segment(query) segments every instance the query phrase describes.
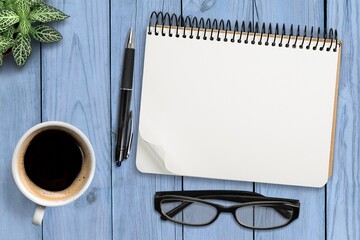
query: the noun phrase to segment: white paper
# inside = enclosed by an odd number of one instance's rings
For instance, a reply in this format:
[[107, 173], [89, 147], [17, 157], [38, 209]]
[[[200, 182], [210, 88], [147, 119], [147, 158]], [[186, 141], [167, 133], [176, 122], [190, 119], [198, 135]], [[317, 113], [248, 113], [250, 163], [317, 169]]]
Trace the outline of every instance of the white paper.
[[[143, 172], [260, 182], [320, 187], [328, 181], [333, 121], [338, 61], [338, 52], [279, 47], [197, 39], [171, 37], [152, 34], [147, 36], [144, 67], [137, 158], [137, 168]], [[190, 36], [190, 30], [185, 35]], [[304, 47], [309, 42], [305, 40]]]

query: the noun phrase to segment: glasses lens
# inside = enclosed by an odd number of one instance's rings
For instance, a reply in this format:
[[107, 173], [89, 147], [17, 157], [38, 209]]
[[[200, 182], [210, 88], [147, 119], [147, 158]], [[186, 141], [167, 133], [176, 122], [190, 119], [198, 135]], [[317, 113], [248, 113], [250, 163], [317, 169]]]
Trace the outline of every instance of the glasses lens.
[[251, 205], [239, 208], [236, 211], [236, 217], [237, 221], [243, 225], [253, 228], [263, 229], [268, 228], [274, 228], [283, 226], [289, 222], [293, 214], [293, 208], [288, 206], [280, 205], [266, 204], [268, 205]]
[[161, 209], [164, 214], [170, 219], [175, 222], [183, 224], [194, 225], [194, 226], [199, 225], [205, 225], [211, 222], [216, 217], [217, 213], [217, 209], [210, 205], [204, 203], [186, 200], [178, 199], [166, 199], [161, 202]]

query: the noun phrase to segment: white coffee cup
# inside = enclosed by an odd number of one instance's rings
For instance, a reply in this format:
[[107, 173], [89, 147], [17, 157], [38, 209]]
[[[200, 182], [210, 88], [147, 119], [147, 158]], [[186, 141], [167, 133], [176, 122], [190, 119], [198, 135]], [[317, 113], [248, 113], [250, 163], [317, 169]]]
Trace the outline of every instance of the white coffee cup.
[[[36, 225], [41, 225], [46, 207], [52, 207], [61, 206], [70, 203], [80, 197], [87, 189], [89, 187], [94, 175], [95, 169], [95, 154], [91, 144], [87, 137], [77, 128], [67, 123], [56, 121], [51, 121], [38, 124], [30, 129], [21, 137], [16, 146], [13, 154], [12, 163], [12, 173], [16, 184], [21, 192], [30, 200], [37, 204], [32, 222]], [[79, 178], [75, 179], [73, 183], [67, 188], [63, 190], [55, 192], [43, 189], [30, 180], [25, 171], [24, 160], [25, 153], [32, 139], [44, 130], [60, 130], [65, 132], [70, 135], [75, 139], [82, 150], [83, 154], [83, 160], [80, 172], [78, 173]]]

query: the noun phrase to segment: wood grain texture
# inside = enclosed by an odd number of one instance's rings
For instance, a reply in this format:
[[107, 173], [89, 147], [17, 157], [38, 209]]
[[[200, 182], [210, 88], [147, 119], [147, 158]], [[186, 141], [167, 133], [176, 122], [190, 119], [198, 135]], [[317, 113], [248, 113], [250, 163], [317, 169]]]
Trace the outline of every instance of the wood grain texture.
[[[140, 173], [136, 168], [135, 163], [138, 128], [136, 127], [134, 134], [134, 139], [130, 158], [123, 163], [121, 168], [117, 168], [112, 160], [113, 219], [114, 239], [162, 239], [166, 240], [182, 238], [181, 226], [173, 223], [161, 221], [160, 217], [154, 209], [153, 204], [153, 196], [156, 191], [169, 191], [181, 189], [181, 178], [179, 177], [144, 174]], [[111, 92], [112, 123], [111, 126], [113, 133], [117, 132], [119, 100], [119, 92], [123, 59], [124, 49], [129, 29], [135, 27], [135, 49], [136, 47], [134, 78], [134, 84], [131, 108], [134, 113], [135, 121], [133, 126], [138, 126], [142, 79], [143, 62], [146, 32], [146, 28], [148, 24], [150, 15], [153, 10], [180, 14], [181, 4], [180, 0], [173, 0], [169, 1], [159, 0], [148, 1], [144, 0], [138, 1], [123, 1], [112, 1], [111, 10]], [[116, 138], [114, 133], [112, 136], [112, 149], [115, 150]]]
[[[290, 235], [293, 240], [297, 239], [301, 240], [306, 239], [320, 240], [325, 239], [325, 192], [324, 188], [319, 189], [283, 186], [279, 185], [256, 184], [255, 190], [260, 193], [266, 196], [281, 197], [299, 199], [301, 203], [300, 215], [298, 219], [289, 226], [273, 231], [255, 231], [255, 240], [275, 239], [279, 240], [284, 239], [288, 240]], [[302, 30], [305, 25], [309, 26], [324, 27], [324, 8], [323, 1], [308, 1], [262, 0], [255, 0], [254, 5], [255, 21], [275, 24], [279, 24], [286, 23], [288, 34], [292, 23], [295, 30], [299, 24]]]
[[17, 142], [24, 133], [34, 125], [40, 122], [40, 65], [39, 44], [33, 43], [33, 52], [25, 67], [21, 68], [17, 67], [11, 56], [6, 58], [0, 70], [0, 166], [0, 187], [1, 191], [0, 196], [0, 225], [1, 239], [17, 239], [42, 240], [42, 227], [34, 227], [31, 223], [35, 205], [23, 195], [17, 187], [12, 177], [11, 164], [13, 151]]
[[43, 121], [58, 120], [70, 123], [82, 130], [92, 143], [96, 157], [96, 169], [93, 181], [89, 188], [82, 197], [68, 205], [47, 210], [44, 219], [44, 234], [43, 239], [111, 239], [112, 235], [111, 202], [110, 114], [110, 108], [109, 27], [109, 6], [107, 1], [88, 0], [74, 1], [64, 1], [60, 2], [53, 0], [47, 2], [65, 12], [72, 17], [55, 25], [63, 35], [63, 40], [57, 44], [43, 45], [43, 66], [42, 70], [43, 82], [42, 91], [43, 95], [42, 100]]
[[313, 26], [316, 28], [321, 27], [323, 31], [324, 23], [324, 1], [320, 0], [292, 1], [282, 0], [254, 0], [254, 21], [269, 23], [272, 23], [273, 27], [277, 23], [281, 24], [285, 23], [287, 27], [287, 34], [289, 31], [291, 23], [294, 25], [294, 31], [296, 28], [299, 24], [302, 30], [305, 25], [309, 27]]
[[327, 240], [341, 239], [345, 240], [356, 239], [360, 239], [360, 203], [359, 199], [360, 195], [359, 147], [360, 141], [360, 104], [359, 100], [360, 94], [359, 56], [360, 52], [359, 46], [360, 32], [359, 22], [360, 18], [358, 13], [360, 6], [359, 2], [355, 0], [345, 1], [339, 1], [329, 0], [327, 6], [327, 24], [328, 28], [334, 28], [338, 29], [339, 39], [343, 40], [339, 90], [337, 126], [336, 132], [333, 176], [327, 186]]
[[[183, 16], [201, 17], [213, 19], [221, 19], [234, 21], [239, 20], [251, 21], [253, 19], [252, 2], [244, 0], [240, 1], [234, 0], [219, 1], [213, 0], [183, 0]], [[216, 221], [210, 225], [205, 227], [184, 227], [184, 240], [189, 240], [194, 239], [198, 240], [233, 239], [241, 239], [248, 240], [253, 239], [253, 231], [243, 228], [237, 224], [230, 214], [222, 214]], [[183, 177], [183, 186], [184, 190], [203, 189], [201, 190], [216, 189], [220, 190], [224, 189], [231, 190], [244, 190], [253, 191], [253, 183], [229, 181], [195, 178]]]
[[[270, 23], [286, 23], [289, 31], [289, 24], [324, 26], [324, 1], [249, 0], [183, 0], [181, 9], [181, 0], [145, 0], [131, 1], [125, 0], [99, 1], [92, 0], [70, 1], [46, 1], [72, 16], [63, 22], [53, 24], [65, 37], [59, 44], [43, 45], [41, 62], [39, 45], [35, 43], [32, 55], [24, 68], [19, 69], [11, 58], [7, 58], [0, 70], [0, 182], [0, 223], [1, 239], [27, 239], [31, 240], [66, 239], [171, 239], [198, 240], [227, 239], [262, 240], [301, 239], [321, 240], [325, 239], [334, 240], [343, 239], [347, 240], [360, 239], [359, 187], [359, 131], [360, 127], [359, 92], [359, 18], [358, 14], [359, 4], [356, 0], [343, 1], [327, 0], [327, 27], [338, 28], [340, 38], [343, 42], [334, 164], [333, 175], [328, 184], [326, 194], [324, 189], [305, 188], [263, 184], [256, 184], [256, 191], [269, 196], [300, 199], [302, 205], [299, 219], [286, 228], [273, 231], [259, 231], [253, 232], [237, 226], [230, 215], [225, 214], [210, 226], [202, 228], [192, 228], [161, 221], [153, 206], [153, 193], [163, 190], [177, 190], [186, 189], [239, 189], [252, 191], [254, 185], [250, 183], [193, 178], [185, 178], [144, 174], [139, 173], [135, 167], [137, 128], [131, 158], [119, 169], [114, 166], [113, 152], [117, 127], [118, 97], [124, 49], [129, 26], [136, 28], [136, 49], [135, 84], [132, 105], [135, 117], [135, 126], [138, 126], [145, 34], [145, 30], [151, 10], [159, 10], [215, 19], [248, 20]], [[68, 122], [78, 127], [88, 136], [94, 147], [97, 159], [97, 167], [93, 183], [83, 197], [67, 206], [48, 209], [45, 215], [43, 229], [32, 225], [31, 220], [35, 205], [25, 198], [16, 187], [11, 174], [11, 162], [12, 152], [19, 138], [28, 129], [40, 121], [59, 120]]]

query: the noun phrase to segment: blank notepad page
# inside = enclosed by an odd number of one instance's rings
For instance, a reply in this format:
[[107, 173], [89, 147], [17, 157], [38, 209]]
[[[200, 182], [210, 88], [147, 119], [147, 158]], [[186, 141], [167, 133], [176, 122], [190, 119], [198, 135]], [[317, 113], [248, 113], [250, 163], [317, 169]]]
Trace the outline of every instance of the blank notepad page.
[[[337, 84], [340, 50], [341, 44], [334, 52], [335, 43], [327, 41], [323, 50], [319, 49], [325, 41], [320, 40], [314, 51], [316, 40], [304, 39], [303, 48], [298, 47], [304, 38], [283, 37], [282, 47], [278, 45], [281, 38], [266, 34], [260, 39], [260, 34], [227, 32], [227, 38], [225, 42], [225, 31], [213, 31], [214, 40], [210, 40], [211, 31], [178, 28], [180, 37], [176, 37], [176, 27], [163, 27], [164, 37], [161, 33], [162, 27], [148, 29], [152, 34], [147, 34], [143, 78], [137, 157], [137, 168], [143, 172], [260, 182], [319, 187], [324, 185], [331, 174], [334, 131], [336, 116]], [[195, 33], [200, 34], [201, 38], [196, 40]], [[264, 45], [267, 37], [270, 44]], [[289, 48], [285, 46], [289, 39]], [[229, 41], [234, 36], [235, 42]], [[237, 42], [241, 35], [241, 43]], [[248, 37], [248, 43], [243, 42]]]

